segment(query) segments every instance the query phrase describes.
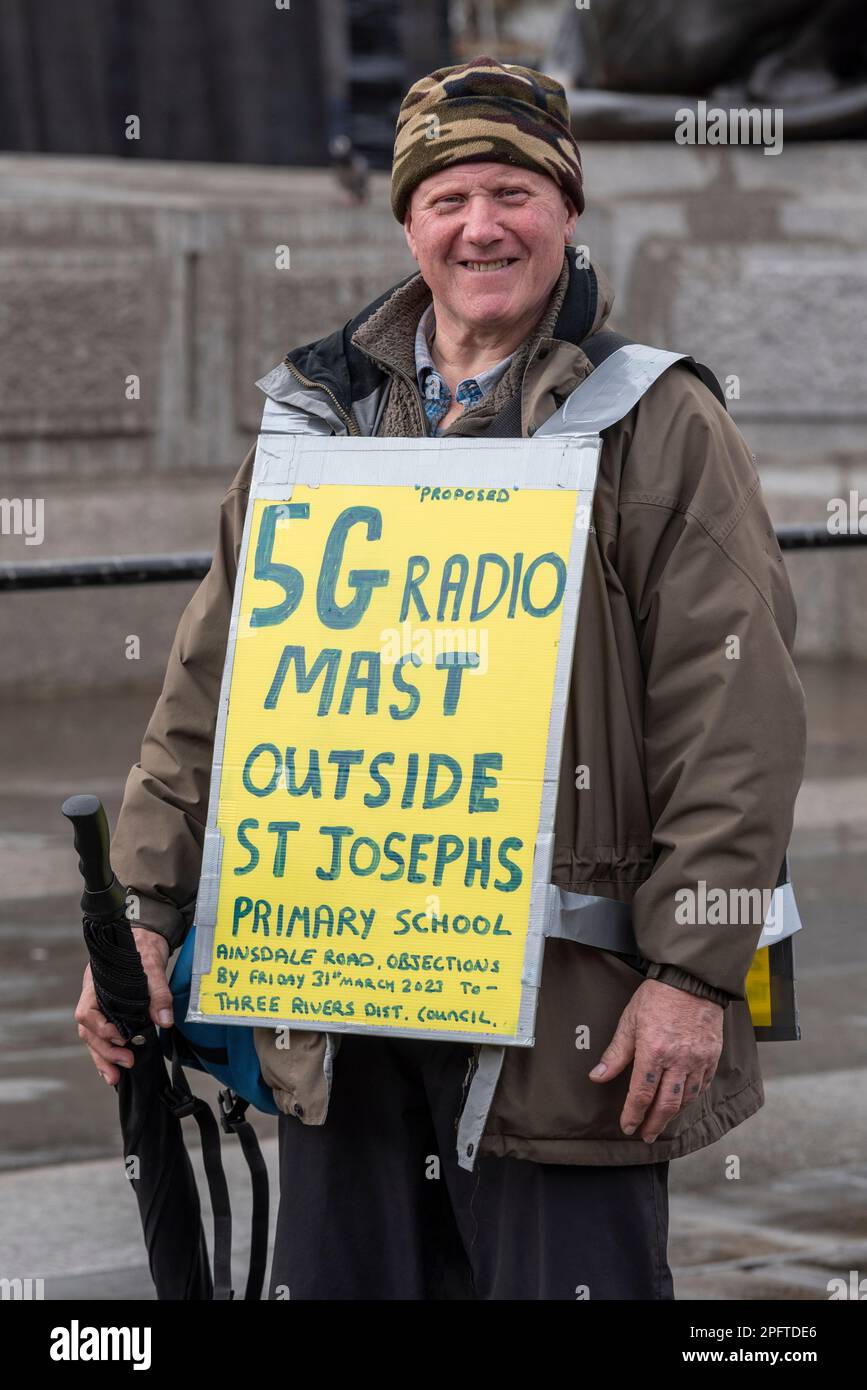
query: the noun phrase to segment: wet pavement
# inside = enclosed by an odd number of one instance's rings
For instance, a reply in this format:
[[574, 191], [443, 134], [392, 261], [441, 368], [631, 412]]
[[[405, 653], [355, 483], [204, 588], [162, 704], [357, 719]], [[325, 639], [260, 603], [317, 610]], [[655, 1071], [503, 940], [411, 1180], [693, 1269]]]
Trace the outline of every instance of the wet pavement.
[[[795, 941], [802, 1037], [799, 1043], [762, 1043], [760, 1050], [766, 1085], [765, 1109], [719, 1143], [672, 1166], [672, 1258], [679, 1298], [826, 1299], [829, 1279], [854, 1269], [867, 1278], [867, 815], [867, 668], [804, 664], [800, 670], [807, 694], [810, 737], [805, 783], [798, 803], [790, 863], [805, 931]], [[2, 1276], [45, 1277], [47, 1297], [131, 1298], [149, 1292], [133, 1197], [123, 1176], [114, 1093], [97, 1076], [71, 1021], [85, 959], [76, 904], [80, 885], [68, 826], [58, 810], [65, 796], [83, 790], [99, 794], [113, 823], [155, 694], [10, 705], [0, 708], [0, 1079], [0, 1248], [4, 1253]], [[245, 1177], [233, 1168], [233, 1188], [239, 1186], [238, 1232], [244, 1231]], [[274, 1135], [274, 1123], [263, 1116], [256, 1123], [263, 1137]], [[196, 1089], [213, 1096], [216, 1088], [197, 1078]], [[740, 1177], [730, 1178], [732, 1156], [739, 1160]]]

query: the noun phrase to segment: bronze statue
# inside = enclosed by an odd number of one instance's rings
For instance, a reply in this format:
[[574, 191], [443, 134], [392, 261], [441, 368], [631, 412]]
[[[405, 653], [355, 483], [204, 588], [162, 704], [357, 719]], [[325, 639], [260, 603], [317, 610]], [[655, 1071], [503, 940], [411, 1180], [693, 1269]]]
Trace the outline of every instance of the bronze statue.
[[575, 131], [583, 138], [665, 138], [671, 134], [677, 111], [696, 106], [699, 97], [718, 107], [778, 108], [784, 112], [786, 134], [793, 139], [867, 137], [867, 6], [857, 0], [761, 0], [690, 0], [688, 5], [671, 0], [587, 0], [569, 0], [544, 65], [568, 86]]

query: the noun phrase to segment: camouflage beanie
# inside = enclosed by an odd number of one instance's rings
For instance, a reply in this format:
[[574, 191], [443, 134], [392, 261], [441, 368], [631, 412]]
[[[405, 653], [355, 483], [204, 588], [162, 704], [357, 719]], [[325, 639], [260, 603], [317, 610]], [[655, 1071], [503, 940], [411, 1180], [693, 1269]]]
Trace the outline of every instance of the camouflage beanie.
[[571, 131], [569, 110], [563, 86], [544, 73], [514, 65], [505, 65], [482, 55], [466, 64], [440, 69], [418, 80], [405, 95], [398, 116], [392, 172], [391, 204], [395, 217], [402, 223], [413, 189], [427, 177], [458, 163], [496, 161], [532, 169], [554, 178], [581, 214], [584, 210], [583, 177], [579, 150]]

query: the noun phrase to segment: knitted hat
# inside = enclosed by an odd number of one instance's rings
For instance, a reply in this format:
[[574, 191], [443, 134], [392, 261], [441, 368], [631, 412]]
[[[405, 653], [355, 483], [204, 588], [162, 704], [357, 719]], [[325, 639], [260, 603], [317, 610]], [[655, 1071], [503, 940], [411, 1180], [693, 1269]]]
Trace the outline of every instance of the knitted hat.
[[583, 177], [579, 150], [571, 131], [569, 110], [563, 86], [545, 74], [517, 65], [504, 65], [484, 55], [468, 63], [437, 70], [415, 83], [405, 96], [398, 115], [392, 173], [391, 203], [395, 217], [402, 223], [413, 188], [429, 176], [457, 163], [495, 161], [530, 168], [554, 178], [581, 214], [584, 210]]

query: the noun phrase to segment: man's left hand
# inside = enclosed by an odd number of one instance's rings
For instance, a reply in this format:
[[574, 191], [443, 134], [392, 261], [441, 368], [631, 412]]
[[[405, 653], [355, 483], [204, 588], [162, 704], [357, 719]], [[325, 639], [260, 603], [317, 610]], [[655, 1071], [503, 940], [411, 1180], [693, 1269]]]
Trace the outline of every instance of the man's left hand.
[[620, 1119], [622, 1131], [629, 1136], [641, 1125], [641, 1138], [651, 1144], [684, 1105], [696, 1099], [710, 1085], [716, 1070], [723, 1043], [723, 1008], [717, 1004], [656, 980], [646, 980], [637, 990], [621, 1016], [613, 1038], [596, 1067], [588, 1074], [593, 1081], [607, 1082], [619, 1075], [634, 1058], [634, 1065], [628, 1094]]

